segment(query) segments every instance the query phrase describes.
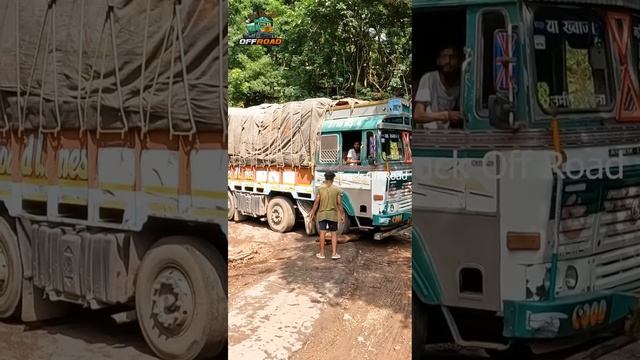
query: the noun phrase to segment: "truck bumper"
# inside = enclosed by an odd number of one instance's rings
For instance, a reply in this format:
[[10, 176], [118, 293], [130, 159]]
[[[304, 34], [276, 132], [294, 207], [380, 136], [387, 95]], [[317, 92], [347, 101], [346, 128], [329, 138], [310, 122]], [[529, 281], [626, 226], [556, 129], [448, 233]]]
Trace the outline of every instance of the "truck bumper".
[[605, 329], [611, 325], [632, 315], [638, 308], [638, 296], [631, 294], [612, 292], [597, 292], [593, 293], [564, 297], [551, 301], [504, 301], [504, 330], [503, 335], [508, 338], [531, 339], [550, 339], [575, 336]]
[[411, 219], [411, 212], [402, 212], [404, 213], [399, 213], [380, 215], [373, 215], [372, 220], [373, 226], [386, 227], [391, 227], [401, 225], [410, 221]]

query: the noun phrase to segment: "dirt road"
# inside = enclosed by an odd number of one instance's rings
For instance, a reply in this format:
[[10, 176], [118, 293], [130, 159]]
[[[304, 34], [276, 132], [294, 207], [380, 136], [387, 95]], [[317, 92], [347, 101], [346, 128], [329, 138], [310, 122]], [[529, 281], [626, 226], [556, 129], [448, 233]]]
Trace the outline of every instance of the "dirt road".
[[230, 282], [229, 358], [258, 359], [408, 359], [411, 354], [411, 244], [409, 234], [378, 242], [371, 240], [360, 240], [339, 245], [340, 260], [316, 259], [318, 245], [314, 237], [303, 236], [302, 231], [285, 234], [274, 233], [263, 224], [253, 221], [230, 224], [229, 231]]
[[[116, 324], [107, 313], [78, 310], [74, 315], [61, 320], [50, 321], [34, 325], [27, 326], [5, 322], [0, 324], [0, 360], [104, 360], [108, 359], [129, 360], [146, 360], [157, 359], [146, 345], [137, 323]], [[227, 359], [227, 351], [217, 356], [215, 360]]]

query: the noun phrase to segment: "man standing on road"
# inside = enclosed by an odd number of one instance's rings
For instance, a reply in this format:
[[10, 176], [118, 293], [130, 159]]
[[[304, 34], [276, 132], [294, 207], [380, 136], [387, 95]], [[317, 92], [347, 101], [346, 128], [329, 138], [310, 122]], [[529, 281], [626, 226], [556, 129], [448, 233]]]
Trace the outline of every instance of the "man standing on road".
[[321, 259], [325, 259], [325, 237], [328, 231], [330, 235], [332, 244], [332, 259], [338, 259], [341, 257], [337, 253], [337, 229], [338, 221], [344, 222], [344, 213], [341, 198], [342, 193], [340, 188], [334, 185], [333, 182], [335, 175], [332, 171], [325, 172], [325, 181], [324, 185], [320, 187], [311, 212], [311, 220], [315, 222], [316, 212], [319, 223], [319, 235], [320, 251], [316, 256]]
[[438, 70], [427, 73], [421, 78], [415, 98], [415, 104], [414, 119], [419, 126], [428, 129], [447, 129], [451, 127], [461, 127], [463, 120], [459, 110], [460, 104], [460, 89], [461, 67], [463, 58], [462, 53], [458, 48], [452, 47], [446, 47], [440, 51], [437, 61]]

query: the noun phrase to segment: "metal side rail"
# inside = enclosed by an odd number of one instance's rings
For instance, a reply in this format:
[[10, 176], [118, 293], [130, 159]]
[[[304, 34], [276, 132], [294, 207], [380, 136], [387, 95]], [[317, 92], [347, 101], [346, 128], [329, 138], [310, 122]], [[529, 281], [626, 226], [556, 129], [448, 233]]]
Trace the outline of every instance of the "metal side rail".
[[412, 224], [410, 223], [408, 224], [407, 224], [391, 230], [378, 232], [374, 234], [373, 238], [375, 239], [373, 240], [381, 240], [391, 236], [397, 235], [406, 230], [410, 228], [411, 228]]

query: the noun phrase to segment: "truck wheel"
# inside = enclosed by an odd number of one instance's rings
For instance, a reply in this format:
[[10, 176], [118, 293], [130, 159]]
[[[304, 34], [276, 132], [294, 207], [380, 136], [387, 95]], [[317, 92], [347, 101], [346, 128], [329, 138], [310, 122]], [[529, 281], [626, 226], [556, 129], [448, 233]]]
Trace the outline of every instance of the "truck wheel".
[[9, 318], [15, 315], [21, 300], [22, 290], [22, 267], [17, 238], [10, 226], [4, 218], [0, 218], [0, 319]]
[[427, 308], [420, 300], [414, 291], [412, 294], [412, 359], [423, 359], [426, 354], [425, 346], [428, 344], [428, 321]]
[[345, 213], [345, 217], [344, 222], [338, 222], [338, 227], [337, 234], [340, 235], [346, 234], [349, 232], [351, 224], [350, 217]]
[[284, 233], [292, 230], [295, 224], [295, 209], [292, 202], [288, 198], [282, 197], [275, 197], [269, 201], [267, 209], [267, 220], [270, 227], [273, 231]]
[[233, 194], [229, 191], [228, 192], [228, 221], [230, 221], [234, 220], [236, 210], [235, 201]]
[[203, 240], [178, 236], [164, 239], [155, 244], [144, 256], [136, 281], [136, 310], [142, 332], [147, 343], [160, 358], [167, 360], [188, 360], [213, 357], [221, 351], [227, 340], [227, 267], [222, 257], [214, 247]]

